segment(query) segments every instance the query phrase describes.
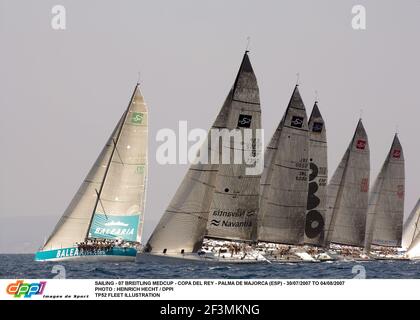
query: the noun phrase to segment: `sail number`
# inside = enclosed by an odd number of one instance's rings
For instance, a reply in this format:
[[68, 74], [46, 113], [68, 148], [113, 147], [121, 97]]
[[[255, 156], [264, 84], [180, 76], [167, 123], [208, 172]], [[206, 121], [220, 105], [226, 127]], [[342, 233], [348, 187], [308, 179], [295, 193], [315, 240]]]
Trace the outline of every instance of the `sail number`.
[[307, 210], [309, 210], [306, 216], [305, 232], [307, 237], [312, 239], [318, 237], [324, 229], [324, 218], [316, 208], [318, 207], [321, 201], [319, 197], [316, 194], [319, 188], [318, 182], [314, 180], [318, 177], [319, 171], [318, 167], [312, 161], [310, 164], [310, 170], [308, 190]]

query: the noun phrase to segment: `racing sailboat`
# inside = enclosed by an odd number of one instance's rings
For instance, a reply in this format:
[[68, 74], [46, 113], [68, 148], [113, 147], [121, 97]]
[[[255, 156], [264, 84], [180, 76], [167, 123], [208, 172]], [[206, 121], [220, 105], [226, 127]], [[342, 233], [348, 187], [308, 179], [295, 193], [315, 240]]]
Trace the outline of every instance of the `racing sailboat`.
[[407, 256], [411, 259], [415, 259], [416, 260], [420, 259], [420, 198], [415, 207], [411, 213], [407, 221], [406, 222], [404, 232], [405, 243], [408, 244]]
[[35, 255], [35, 261], [61, 261], [66, 260], [89, 261], [134, 261], [141, 237], [145, 204], [147, 165], [148, 113], [138, 83], [134, 89], [130, 102], [99, 156], [50, 236], [42, 247]]
[[326, 208], [326, 196], [328, 175], [327, 142], [325, 123], [320, 112], [317, 102], [315, 102], [309, 121], [309, 167], [310, 171], [308, 179], [308, 188], [307, 211], [305, 221], [305, 234], [304, 243], [310, 245], [321, 247], [324, 243], [324, 236]]
[[419, 198], [415, 206], [411, 212], [409, 216], [405, 222], [403, 228], [402, 248], [407, 249], [410, 247], [414, 240], [416, 238], [420, 231], [420, 198]]
[[[255, 238], [261, 247], [265, 243], [267, 247], [267, 258], [274, 261], [286, 255], [290, 258], [301, 260], [294, 254], [289, 255], [289, 249], [283, 249], [279, 250], [279, 246], [274, 246], [275, 250], [271, 248], [273, 244], [288, 245], [303, 245], [305, 240], [305, 217], [307, 213], [308, 189], [308, 174], [309, 136], [306, 110], [297, 84], [293, 92], [286, 110], [265, 152], [264, 161], [264, 170], [261, 180], [261, 187], [260, 210], [258, 216], [258, 226]], [[318, 113], [313, 116], [318, 118]]]
[[405, 177], [404, 170], [404, 156], [402, 147], [396, 133], [393, 140], [392, 145], [385, 161], [369, 195], [369, 205], [367, 219], [367, 223], [365, 245], [365, 251], [374, 253], [379, 252], [381, 257], [385, 255], [381, 251], [389, 253], [391, 249], [375, 251], [372, 245], [376, 247], [388, 247], [395, 248], [401, 246], [403, 225]]
[[358, 250], [358, 248], [364, 247], [366, 228], [366, 220], [368, 205], [369, 177], [370, 173], [370, 154], [367, 134], [360, 118], [352, 139], [338, 167], [334, 173], [327, 188], [327, 210], [325, 247], [335, 244], [341, 246], [357, 247], [357, 250], [345, 248], [345, 250], [337, 249], [340, 251], [349, 251], [349, 255]]
[[[192, 164], [173, 198], [151, 236], [143, 253], [139, 254], [138, 259], [143, 261], [150, 259], [174, 259], [247, 263], [258, 261], [259, 256], [245, 255], [238, 259], [228, 255], [222, 255], [218, 252], [201, 249], [205, 237], [220, 239], [246, 241], [251, 239], [251, 233], [255, 224], [258, 207], [260, 173], [257, 168], [261, 141], [258, 138], [257, 132], [261, 127], [261, 114], [258, 84], [246, 50], [235, 81], [208, 135], [207, 142], [200, 151], [200, 156], [205, 153], [211, 156], [212, 161], [206, 163], [200, 160]], [[238, 141], [229, 139], [237, 135], [251, 138]], [[236, 153], [241, 158], [239, 163], [232, 163], [232, 158]], [[224, 154], [228, 155], [229, 163], [223, 162]]]

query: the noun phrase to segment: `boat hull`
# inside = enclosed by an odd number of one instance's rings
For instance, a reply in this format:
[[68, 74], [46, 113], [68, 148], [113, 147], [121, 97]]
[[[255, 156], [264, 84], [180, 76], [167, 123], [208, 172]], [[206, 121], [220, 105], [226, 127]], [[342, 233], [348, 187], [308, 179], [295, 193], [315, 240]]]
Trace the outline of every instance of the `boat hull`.
[[136, 260], [138, 262], [160, 262], [170, 264], [200, 263], [217, 264], [245, 264], [266, 263], [270, 263], [264, 259], [252, 259], [228, 258], [224, 258], [216, 256], [212, 256], [200, 255], [194, 253], [182, 254], [168, 254], [142, 253], [138, 253]]
[[63, 261], [86, 262], [96, 262], [100, 261], [105, 262], [134, 262], [136, 258], [137, 250], [134, 248], [123, 248], [115, 247], [109, 250], [101, 250], [94, 252], [81, 252], [76, 248], [66, 248], [53, 250], [43, 251], [36, 252], [35, 257], [35, 261], [42, 261], [46, 262], [49, 261], [54, 262]]

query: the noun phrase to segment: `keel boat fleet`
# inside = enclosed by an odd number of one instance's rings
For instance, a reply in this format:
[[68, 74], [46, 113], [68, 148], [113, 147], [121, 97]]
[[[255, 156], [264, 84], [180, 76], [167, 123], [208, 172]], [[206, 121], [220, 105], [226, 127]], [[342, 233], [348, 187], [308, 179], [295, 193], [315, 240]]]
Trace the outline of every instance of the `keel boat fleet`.
[[[285, 112], [264, 153], [261, 136], [261, 107], [257, 79], [246, 50], [233, 84], [207, 136], [207, 141], [197, 154], [197, 160], [191, 165], [145, 246], [140, 245], [144, 215], [147, 175], [147, 109], [137, 83], [129, 104], [100, 155], [49, 238], [35, 255], [36, 261], [60, 261], [65, 260], [88, 261], [147, 261], [229, 263], [286, 263], [317, 262], [337, 260], [415, 259], [420, 257], [420, 201], [403, 226], [405, 181], [403, 150], [397, 134], [375, 183], [370, 189], [370, 153], [367, 133], [360, 119], [341, 161], [328, 184], [328, 166], [326, 124], [321, 114], [318, 102], [314, 103], [309, 119], [297, 84], [294, 89]], [[210, 156], [211, 162], [201, 161], [203, 155]], [[238, 136], [246, 139], [234, 140]]]

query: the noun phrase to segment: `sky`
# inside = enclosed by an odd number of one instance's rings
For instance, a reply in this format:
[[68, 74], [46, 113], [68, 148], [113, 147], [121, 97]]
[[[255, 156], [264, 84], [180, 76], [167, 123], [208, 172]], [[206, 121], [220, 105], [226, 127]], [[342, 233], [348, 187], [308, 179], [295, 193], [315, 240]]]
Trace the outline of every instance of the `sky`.
[[[260, 88], [262, 119], [267, 144], [285, 110], [299, 73], [300, 90], [309, 115], [317, 93], [321, 112], [326, 122], [328, 142], [329, 176], [333, 173], [348, 145], [360, 115], [368, 133], [371, 153], [371, 182], [376, 177], [390, 147], [394, 134], [398, 130], [406, 161], [406, 192], [405, 213], [407, 217], [420, 195], [420, 153], [418, 127], [420, 112], [419, 80], [420, 70], [420, 44], [418, 38], [420, 27], [420, 2], [416, 0], [401, 1], [381, 0], [336, 1], [332, 0], [307, 1], [205, 0], [150, 1], [60, 0], [0, 0], [0, 253], [33, 253], [49, 234], [69, 203], [96, 158], [127, 104], [140, 72], [141, 89], [149, 108], [150, 123], [149, 142], [149, 177], [143, 242], [147, 240], [176, 190], [187, 169], [186, 165], [159, 165], [154, 156], [159, 143], [155, 138], [158, 130], [164, 128], [178, 129], [178, 121], [186, 120], [190, 129], [197, 128], [209, 129], [233, 83], [250, 36], [249, 54]], [[55, 30], [51, 27], [52, 7], [59, 4], [66, 8], [66, 30]], [[351, 23], [353, 5], [363, 5], [366, 9], [366, 30], [354, 30]]]

